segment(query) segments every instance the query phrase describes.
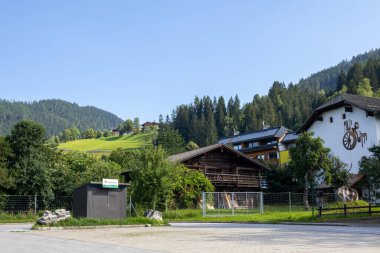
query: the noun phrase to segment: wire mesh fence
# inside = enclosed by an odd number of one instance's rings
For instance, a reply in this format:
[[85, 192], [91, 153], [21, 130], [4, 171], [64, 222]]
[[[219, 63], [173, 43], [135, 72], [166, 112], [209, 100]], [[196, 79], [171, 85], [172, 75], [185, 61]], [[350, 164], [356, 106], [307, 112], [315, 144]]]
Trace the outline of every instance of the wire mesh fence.
[[219, 216], [241, 214], [246, 214], [261, 213], [263, 205], [262, 204], [262, 193], [258, 192], [204, 192], [202, 195], [202, 210], [203, 216]]
[[32, 212], [36, 213], [40, 211], [61, 209], [72, 210], [72, 196], [57, 196], [48, 198], [43, 196], [37, 195], [0, 195], [0, 212], [15, 213]]
[[275, 193], [249, 192], [204, 192], [202, 198], [202, 212], [203, 216], [214, 216], [244, 214], [248, 214], [272, 212], [291, 212], [312, 211], [316, 210], [319, 206], [323, 207], [338, 200], [335, 194], [322, 194], [324, 195], [309, 194], [307, 198], [310, 209], [305, 209], [303, 195], [303, 193], [291, 193], [293, 192]]

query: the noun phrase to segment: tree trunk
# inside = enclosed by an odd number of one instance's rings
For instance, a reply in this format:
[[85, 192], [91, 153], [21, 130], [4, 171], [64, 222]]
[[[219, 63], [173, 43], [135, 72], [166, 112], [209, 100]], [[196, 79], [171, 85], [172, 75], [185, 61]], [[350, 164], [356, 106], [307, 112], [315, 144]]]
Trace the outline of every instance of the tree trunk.
[[309, 209], [308, 194], [309, 188], [308, 190], [309, 186], [308, 177], [308, 172], [307, 172], [304, 177], [304, 188], [303, 199], [303, 203], [305, 211], [308, 211]]

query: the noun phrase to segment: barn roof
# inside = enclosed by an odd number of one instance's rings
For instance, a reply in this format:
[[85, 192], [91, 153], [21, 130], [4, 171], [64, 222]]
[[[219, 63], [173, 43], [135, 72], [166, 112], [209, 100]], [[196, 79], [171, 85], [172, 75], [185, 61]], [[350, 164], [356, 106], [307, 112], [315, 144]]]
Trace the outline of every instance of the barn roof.
[[219, 149], [223, 150], [223, 149], [227, 150], [250, 163], [253, 165], [262, 167], [264, 169], [268, 169], [269, 171], [269, 167], [263, 163], [256, 159], [251, 158], [240, 152], [228, 146], [221, 143], [220, 143], [208, 146], [194, 150], [170, 156], [169, 155], [169, 160], [173, 162], [183, 162], [198, 156], [200, 156], [206, 153], [214, 150]]

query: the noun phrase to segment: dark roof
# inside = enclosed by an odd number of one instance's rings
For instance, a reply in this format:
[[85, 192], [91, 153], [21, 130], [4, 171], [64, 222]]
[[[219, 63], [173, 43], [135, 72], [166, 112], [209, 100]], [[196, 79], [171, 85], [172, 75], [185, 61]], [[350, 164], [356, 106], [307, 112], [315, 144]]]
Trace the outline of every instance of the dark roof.
[[[354, 185], [359, 182], [365, 177], [364, 174], [351, 174], [350, 176], [349, 183], [350, 187], [356, 186]], [[332, 188], [331, 185], [329, 185], [323, 182], [323, 183], [320, 184], [316, 187], [319, 189], [328, 188]]]
[[317, 118], [321, 113], [343, 106], [348, 105], [354, 106], [366, 111], [369, 111], [375, 113], [380, 113], [380, 99], [376, 98], [350, 94], [341, 94], [315, 109], [314, 111], [304, 123], [298, 131], [299, 132], [307, 131], [307, 130]]
[[153, 122], [148, 122], [150, 121], [144, 123], [140, 126], [144, 126], [142, 127], [146, 126], [155, 125], [159, 125], [159, 123]]
[[285, 144], [295, 142], [297, 140], [298, 136], [298, 134], [293, 132], [291, 133], [287, 133], [286, 135], [281, 142], [281, 143]]
[[278, 127], [270, 128], [258, 131], [246, 133], [221, 139], [217, 143], [224, 144], [232, 143], [232, 144], [245, 142], [248, 141], [256, 141], [261, 139], [270, 138], [280, 138], [290, 131], [290, 130], [282, 126]]
[[170, 156], [169, 155], [169, 160], [173, 162], [183, 162], [195, 157], [199, 156], [216, 149], [224, 149], [228, 150], [233, 153], [252, 164], [257, 165], [265, 169], [269, 169], [269, 167], [256, 159], [251, 158], [240, 152], [226, 145], [219, 143], [220, 144], [216, 144], [205, 147], [190, 151]]

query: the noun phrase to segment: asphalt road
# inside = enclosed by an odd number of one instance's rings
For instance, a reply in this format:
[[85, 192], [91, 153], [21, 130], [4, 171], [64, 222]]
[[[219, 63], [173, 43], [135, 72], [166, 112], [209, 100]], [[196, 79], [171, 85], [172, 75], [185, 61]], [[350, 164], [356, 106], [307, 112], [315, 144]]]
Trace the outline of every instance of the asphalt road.
[[167, 227], [147, 227], [108, 229], [77, 230], [29, 231], [30, 225], [0, 225], [0, 253], [17, 252], [39, 253], [50, 252], [58, 253], [63, 252], [129, 252], [133, 253], [138, 252], [142, 253], [149, 252], [194, 252], [198, 253], [207, 252], [231, 252], [235, 253], [244, 252], [304, 252], [365, 253], [380, 253], [380, 227], [320, 226], [288, 225], [235, 224], [213, 224], [177, 223]]

